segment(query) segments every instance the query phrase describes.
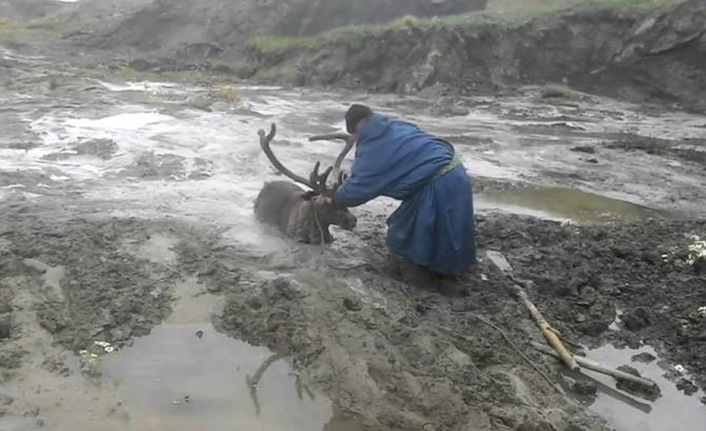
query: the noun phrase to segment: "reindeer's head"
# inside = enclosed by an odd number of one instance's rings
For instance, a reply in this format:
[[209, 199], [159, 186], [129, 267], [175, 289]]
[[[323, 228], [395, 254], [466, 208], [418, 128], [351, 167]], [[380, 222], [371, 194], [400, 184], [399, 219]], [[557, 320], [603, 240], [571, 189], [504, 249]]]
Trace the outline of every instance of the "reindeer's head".
[[[321, 175], [319, 171], [320, 162], [316, 163], [308, 179], [295, 174], [288, 170], [274, 155], [269, 145], [276, 133], [276, 125], [272, 124], [269, 134], [265, 135], [264, 130], [259, 130], [261, 148], [275, 168], [280, 172], [295, 182], [306, 186], [311, 190], [303, 193], [302, 198], [311, 203], [313, 214], [322, 228], [327, 229], [329, 225], [335, 225], [347, 230], [353, 229], [357, 223], [357, 219], [347, 208], [334, 205], [332, 199], [338, 186], [343, 182], [344, 176], [340, 166], [343, 160], [354, 144], [354, 139], [350, 135], [342, 134], [319, 135], [308, 138], [311, 141], [341, 139], [347, 143], [336, 159], [333, 166], [326, 169]], [[335, 181], [332, 187], [328, 187], [326, 183], [332, 172]]]
[[346, 230], [350, 230], [354, 229], [357, 223], [357, 219], [346, 207], [338, 207], [332, 204], [329, 197], [312, 191], [305, 193], [303, 197], [312, 203], [312, 208], [321, 224], [326, 226], [331, 225], [336, 225]]

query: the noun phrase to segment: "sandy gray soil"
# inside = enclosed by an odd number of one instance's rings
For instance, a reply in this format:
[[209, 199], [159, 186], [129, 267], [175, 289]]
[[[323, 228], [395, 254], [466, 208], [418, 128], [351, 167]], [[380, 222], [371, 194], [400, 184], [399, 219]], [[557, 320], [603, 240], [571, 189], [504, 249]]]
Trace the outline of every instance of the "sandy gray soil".
[[[436, 104], [411, 97], [370, 96], [268, 87], [125, 82], [107, 74], [99, 81], [85, 71], [0, 50], [7, 79], [0, 91], [0, 246], [2, 273], [0, 284], [0, 419], [5, 429], [220, 429], [242, 408], [251, 429], [498, 430], [655, 430], [678, 414], [670, 406], [682, 406], [683, 429], [694, 429], [706, 413], [701, 401], [706, 374], [702, 358], [706, 351], [706, 273], [702, 263], [688, 264], [691, 234], [706, 238], [703, 145], [706, 117], [678, 112], [646, 112], [635, 106], [591, 96], [565, 103], [543, 100], [539, 88], [527, 88], [517, 97], [447, 99]], [[437, 292], [394, 280], [385, 275], [384, 220], [395, 204], [383, 199], [356, 210], [360, 225], [352, 232], [335, 231], [336, 241], [326, 248], [295, 245], [253, 220], [252, 202], [264, 181], [277, 177], [258, 148], [255, 131], [276, 121], [281, 132], [273, 147], [291, 169], [305, 173], [314, 158], [331, 164], [339, 144], [309, 144], [306, 136], [341, 129], [344, 107], [355, 99], [412, 119], [455, 143], [475, 182], [478, 211], [479, 266], [451, 291]], [[649, 377], [660, 380], [661, 397], [616, 389], [615, 381], [565, 375], [557, 362], [533, 350], [528, 341], [543, 341], [525, 309], [510, 298], [508, 280], [483, 255], [488, 250], [502, 251], [529, 288], [530, 295], [551, 322], [591, 358], [613, 345], [617, 353], [600, 357], [608, 365], [647, 369], [624, 350], [652, 348], [655, 356]], [[254, 391], [247, 386], [271, 353], [280, 354]], [[237, 339], [262, 348], [234, 347]]]

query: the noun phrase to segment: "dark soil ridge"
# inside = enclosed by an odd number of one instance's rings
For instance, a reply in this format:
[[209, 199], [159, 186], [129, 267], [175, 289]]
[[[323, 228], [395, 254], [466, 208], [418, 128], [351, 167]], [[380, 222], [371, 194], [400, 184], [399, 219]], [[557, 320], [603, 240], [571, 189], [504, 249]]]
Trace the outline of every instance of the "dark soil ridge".
[[301, 86], [345, 87], [380, 92], [414, 93], [430, 89], [443, 93], [490, 94], [515, 86], [531, 84], [564, 83], [585, 91], [637, 102], [654, 102], [680, 104], [683, 108], [703, 111], [706, 107], [706, 5], [702, 0], [689, 0], [666, 12], [652, 12], [653, 16], [637, 10], [599, 9], [568, 12], [533, 20], [517, 25], [497, 24], [418, 26], [412, 21], [406, 27], [394, 28], [375, 34], [362, 32], [356, 35], [318, 39], [308, 43], [283, 43], [281, 47], [264, 44], [251, 44], [247, 52], [248, 63], [243, 72], [259, 81]]

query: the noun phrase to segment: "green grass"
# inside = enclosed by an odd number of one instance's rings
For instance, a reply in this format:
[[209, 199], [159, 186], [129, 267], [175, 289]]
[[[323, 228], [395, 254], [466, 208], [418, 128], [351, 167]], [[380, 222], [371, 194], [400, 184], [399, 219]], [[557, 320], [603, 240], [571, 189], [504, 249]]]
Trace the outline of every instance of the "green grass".
[[650, 10], [654, 8], [660, 8], [682, 2], [684, 0], [523, 0], [520, 2], [516, 0], [490, 0], [486, 10], [496, 13], [518, 12], [531, 13], [550, 13], [559, 11], [572, 9], [577, 10], [602, 10], [609, 9], [618, 10], [622, 9], [627, 10]]
[[552, 103], [559, 104], [564, 104], [568, 102], [575, 102], [587, 99], [587, 95], [563, 86], [549, 85], [540, 89], [539, 93], [536, 95], [535, 100], [538, 102]]
[[27, 30], [23, 22], [16, 20], [5, 18], [0, 18], [0, 42], [11, 43], [17, 43], [22, 40]]
[[246, 43], [249, 47], [265, 53], [275, 53], [298, 49], [315, 50], [325, 45], [345, 40], [353, 41], [382, 35], [386, 32], [412, 28], [431, 31], [445, 29], [473, 28], [491, 25], [517, 26], [530, 20], [565, 12], [595, 13], [608, 10], [625, 11], [633, 11], [639, 13], [647, 13], [664, 10], [684, 1], [684, 0], [527, 0], [529, 4], [519, 8], [512, 6], [511, 12], [497, 7], [484, 11], [422, 20], [412, 16], [406, 16], [386, 24], [376, 25], [353, 25], [337, 28], [309, 37], [289, 37], [269, 35], [252, 38]]
[[51, 15], [40, 18], [27, 20], [21, 19], [15, 19], [0, 17], [0, 42], [20, 44], [30, 44], [36, 41], [48, 41], [60, 39], [65, 39], [79, 32], [84, 24], [77, 22], [70, 22]]
[[81, 29], [87, 27], [87, 23], [79, 21], [69, 21], [58, 16], [54, 15], [48, 15], [43, 17], [34, 19], [27, 21], [25, 25], [28, 30], [38, 30], [57, 35], [62, 39], [66, 39], [76, 34], [80, 33]]
[[[196, 71], [188, 70], [180, 71], [154, 72], [137, 70], [128, 66], [117, 68], [109, 68], [98, 66], [94, 67], [89, 67], [73, 68], [72, 73], [77, 76], [81, 76], [94, 79], [110, 81], [130, 81], [134, 82], [147, 81], [166, 81], [184, 84], [198, 84], [220, 86], [227, 86], [238, 81], [238, 78], [232, 74], [210, 71]], [[223, 98], [234, 98], [236, 95], [223, 94]]]
[[574, 8], [579, 11], [590, 10], [613, 10], [636, 11], [645, 13], [664, 10], [683, 2], [685, 0], [585, 0], [577, 2]]

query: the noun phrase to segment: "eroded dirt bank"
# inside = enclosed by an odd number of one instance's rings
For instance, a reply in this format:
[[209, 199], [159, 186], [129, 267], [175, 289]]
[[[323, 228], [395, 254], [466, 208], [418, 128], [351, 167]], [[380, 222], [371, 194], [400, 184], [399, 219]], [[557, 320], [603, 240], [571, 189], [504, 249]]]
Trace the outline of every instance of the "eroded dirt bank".
[[396, 28], [375, 32], [352, 32], [336, 37], [314, 39], [297, 43], [281, 41], [253, 45], [248, 53], [248, 66], [256, 78], [271, 82], [283, 82], [288, 84], [360, 88], [374, 91], [412, 93], [430, 89], [450, 93], [490, 94], [522, 84], [563, 83], [592, 92], [639, 102], [667, 102], [702, 111], [705, 109], [704, 51], [706, 44], [706, 4], [698, 0], [691, 0], [665, 12], [605, 8], [563, 13], [518, 24], [489, 23], [418, 24], [412, 21]]
[[[225, 3], [219, 0], [198, 3], [139, 0], [125, 0], [114, 3], [84, 1], [63, 8], [60, 13], [29, 23], [33, 39], [18, 40], [14, 34], [26, 31], [15, 22], [4, 23], [6, 38], [27, 49], [58, 48], [82, 62], [126, 65], [134, 69], [154, 71], [208, 69], [223, 71], [240, 79], [253, 79], [259, 82], [414, 94], [421, 91], [435, 97], [441, 94], [494, 94], [530, 84], [563, 83], [580, 90], [639, 103], [654, 102], [704, 112], [706, 84], [703, 72], [706, 23], [706, 7], [700, 0], [671, 0], [603, 3], [581, 2], [574, 9], [541, 14], [542, 7], [526, 16], [494, 12], [484, 15], [446, 15], [483, 9], [485, 2], [404, 2], [404, 8], [389, 0], [379, 14], [370, 15], [370, 7], [344, 3], [299, 0], [282, 3], [246, 1]], [[405, 14], [414, 15], [380, 27], [369, 26], [398, 18]]]
[[420, 17], [443, 16], [480, 10], [486, 6], [487, 0], [447, 0], [436, 2], [421, 0], [363, 0], [356, 2], [341, 0], [295, 0], [275, 1], [239, 0], [235, 1], [209, 0], [196, 3], [183, 0], [121, 0], [107, 4], [101, 1], [84, 0], [78, 5], [62, 10], [61, 18], [69, 24], [79, 22], [83, 24], [82, 32], [75, 34], [74, 40], [83, 46], [108, 49], [115, 53], [126, 54], [129, 49], [161, 55], [193, 45], [210, 45], [213, 49], [212, 55], [231, 54], [241, 48], [247, 39], [256, 35], [273, 34], [288, 36], [312, 35], [341, 26], [388, 22], [409, 14]]

